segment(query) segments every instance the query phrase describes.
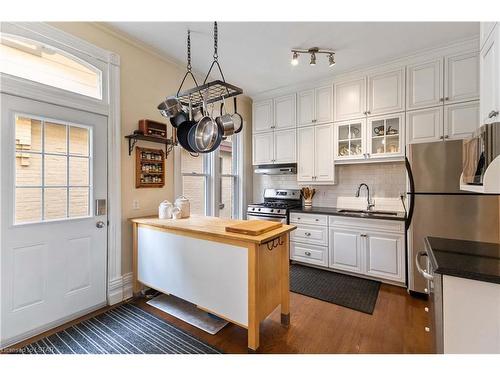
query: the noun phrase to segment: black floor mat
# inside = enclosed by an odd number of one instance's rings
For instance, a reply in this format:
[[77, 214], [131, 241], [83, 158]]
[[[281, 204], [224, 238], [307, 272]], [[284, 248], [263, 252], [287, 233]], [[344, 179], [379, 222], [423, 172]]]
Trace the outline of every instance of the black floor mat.
[[295, 264], [290, 265], [290, 291], [356, 310], [365, 313], [372, 314], [376, 303], [380, 286], [380, 282], [370, 280], [338, 273]]

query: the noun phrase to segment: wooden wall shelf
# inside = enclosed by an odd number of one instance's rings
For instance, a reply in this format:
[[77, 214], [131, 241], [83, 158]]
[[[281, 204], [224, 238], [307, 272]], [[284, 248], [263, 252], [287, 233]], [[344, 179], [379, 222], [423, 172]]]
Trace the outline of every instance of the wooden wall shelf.
[[163, 150], [159, 149], [136, 147], [136, 188], [162, 188], [165, 184], [165, 154]]
[[137, 142], [137, 141], [141, 140], [151, 142], [163, 144], [165, 145], [165, 155], [168, 155], [170, 151], [169, 146], [170, 146], [174, 145], [172, 139], [160, 138], [162, 137], [149, 136], [141, 134], [131, 134], [124, 137], [129, 140], [128, 141], [128, 150], [129, 156], [130, 156]]

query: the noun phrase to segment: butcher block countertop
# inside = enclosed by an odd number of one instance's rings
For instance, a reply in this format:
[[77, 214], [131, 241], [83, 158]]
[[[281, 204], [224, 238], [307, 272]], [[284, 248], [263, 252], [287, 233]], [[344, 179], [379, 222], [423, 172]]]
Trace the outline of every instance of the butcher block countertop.
[[242, 234], [229, 232], [225, 230], [225, 226], [244, 222], [244, 220], [224, 219], [216, 217], [196, 215], [192, 215], [188, 218], [178, 219], [160, 219], [157, 217], [132, 218], [131, 221], [136, 224], [150, 226], [178, 232], [184, 232], [196, 234], [209, 237], [216, 237], [224, 239], [234, 240], [259, 244], [265, 243], [272, 239], [296, 229], [296, 226], [283, 224], [280, 228], [272, 230], [256, 236]]

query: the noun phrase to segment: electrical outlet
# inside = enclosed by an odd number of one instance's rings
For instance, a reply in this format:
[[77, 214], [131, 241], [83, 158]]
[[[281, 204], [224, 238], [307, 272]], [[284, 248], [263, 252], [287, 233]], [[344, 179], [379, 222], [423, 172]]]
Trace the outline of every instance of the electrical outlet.
[[137, 210], [140, 208], [139, 200], [135, 199], [134, 201], [133, 199], [132, 205], [132, 209]]

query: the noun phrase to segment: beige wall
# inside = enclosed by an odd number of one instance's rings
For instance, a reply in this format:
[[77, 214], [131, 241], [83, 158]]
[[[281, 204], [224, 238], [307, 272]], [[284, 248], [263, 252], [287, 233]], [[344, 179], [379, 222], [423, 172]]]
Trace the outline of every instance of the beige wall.
[[[121, 59], [121, 114], [122, 142], [121, 146], [122, 198], [122, 273], [130, 272], [132, 268], [131, 261], [132, 235], [131, 226], [127, 219], [133, 217], [156, 214], [160, 202], [166, 199], [172, 201], [174, 197], [173, 152], [168, 158], [166, 164], [166, 183], [164, 188], [135, 189], [135, 174], [134, 155], [128, 157], [127, 143], [122, 137], [136, 130], [138, 120], [145, 118], [165, 122], [155, 107], [165, 96], [175, 92], [185, 72], [185, 67], [172, 62], [166, 57], [147, 47], [143, 46], [100, 24], [76, 22], [68, 23], [55, 22], [51, 25], [102, 48], [119, 54]], [[238, 101], [239, 109], [248, 125], [251, 125], [251, 99], [242, 96]], [[245, 136], [247, 140], [248, 148], [250, 148], [251, 132], [249, 128]], [[142, 142], [145, 147], [158, 148], [158, 144]], [[132, 209], [133, 200], [138, 200], [140, 208], [136, 210]], [[249, 158], [246, 163], [247, 167], [251, 159], [251, 149]], [[251, 189], [247, 195], [251, 198]]]

